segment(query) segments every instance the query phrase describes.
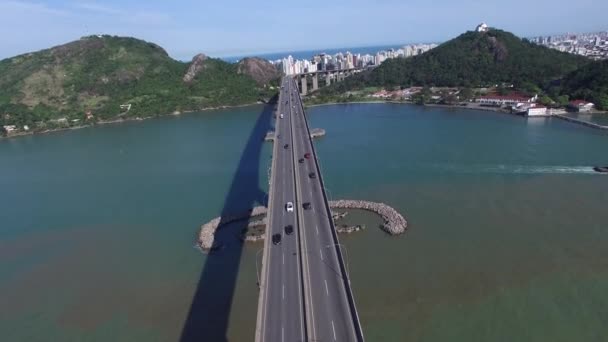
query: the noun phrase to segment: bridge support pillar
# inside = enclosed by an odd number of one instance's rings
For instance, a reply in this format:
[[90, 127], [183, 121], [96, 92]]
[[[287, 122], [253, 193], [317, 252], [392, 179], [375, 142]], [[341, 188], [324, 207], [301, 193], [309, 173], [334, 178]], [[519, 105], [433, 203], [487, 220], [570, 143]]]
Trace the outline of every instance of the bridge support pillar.
[[318, 89], [318, 74], [314, 74], [312, 80], [313, 84], [312, 82], [312, 90], [315, 91]]
[[343, 74], [342, 72], [338, 72], [337, 75], [337, 80], [338, 82], [342, 82], [343, 80]]
[[330, 73], [328, 72], [325, 77], [326, 86], [329, 86], [331, 83]]
[[306, 96], [307, 94], [307, 80], [306, 75], [302, 75], [301, 80], [300, 78], [301, 83], [300, 92], [302, 96]]

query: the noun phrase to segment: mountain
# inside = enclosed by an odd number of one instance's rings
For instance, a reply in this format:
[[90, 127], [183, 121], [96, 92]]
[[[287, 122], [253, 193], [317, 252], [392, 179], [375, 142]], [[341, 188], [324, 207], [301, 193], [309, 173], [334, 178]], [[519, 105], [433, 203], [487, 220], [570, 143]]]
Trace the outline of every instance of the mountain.
[[278, 80], [281, 76], [281, 72], [272, 64], [268, 61], [260, 58], [254, 57], [245, 58], [238, 62], [238, 68], [237, 66], [238, 73], [246, 74], [252, 77], [259, 85], [270, 84], [274, 80]]
[[399, 58], [387, 60], [375, 69], [360, 74], [332, 87], [328, 88], [328, 92], [339, 92], [371, 86], [455, 86], [474, 87], [487, 86], [502, 83], [512, 83], [519, 87], [532, 85], [543, 88], [549, 82], [564, 76], [589, 62], [586, 58], [553, 50], [521, 39], [510, 33], [496, 29], [490, 29], [486, 32], [467, 32], [423, 54], [409, 58]]
[[89, 120], [107, 120], [116, 118], [159, 115], [180, 111], [250, 103], [273, 96], [270, 83], [275, 82], [270, 76], [260, 80], [258, 72], [203, 55], [197, 55], [190, 64], [174, 60], [158, 45], [133, 38], [108, 36], [89, 36], [67, 44], [36, 52], [22, 55], [0, 61], [0, 124], [28, 125], [32, 127], [48, 128], [60, 122], [72, 124], [86, 120], [86, 113], [90, 111]]
[[574, 99], [584, 99], [595, 103], [596, 107], [603, 110], [608, 110], [608, 60], [603, 60], [590, 63], [566, 76], [562, 81], [559, 87], [559, 91], [563, 94], [569, 95]]

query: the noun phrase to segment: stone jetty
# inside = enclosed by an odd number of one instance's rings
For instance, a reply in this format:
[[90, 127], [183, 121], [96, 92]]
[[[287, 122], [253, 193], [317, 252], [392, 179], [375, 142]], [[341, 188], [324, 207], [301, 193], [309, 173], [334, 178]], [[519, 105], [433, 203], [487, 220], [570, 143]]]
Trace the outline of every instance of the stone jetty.
[[[381, 227], [384, 231], [392, 235], [397, 235], [405, 233], [408, 224], [404, 217], [393, 208], [383, 203], [355, 200], [338, 200], [329, 202], [330, 208], [335, 209], [356, 209], [369, 211], [378, 214], [384, 221]], [[218, 217], [201, 226], [197, 243], [200, 248], [204, 251], [209, 251], [216, 247], [214, 244], [214, 237], [216, 230], [220, 229], [224, 226], [238, 221], [247, 220], [258, 216], [267, 215], [267, 207], [259, 206], [239, 214], [223, 217]], [[356, 226], [336, 226], [338, 233], [352, 233], [364, 229], [364, 226], [358, 225]], [[249, 241], [259, 241], [265, 239], [265, 234], [251, 235], [245, 231], [241, 237], [242, 240]], [[258, 228], [267, 224], [266, 217], [262, 219], [250, 222], [247, 229]], [[332, 213], [332, 218], [335, 220], [345, 217], [347, 213], [344, 212], [340, 213]]]
[[405, 233], [408, 224], [405, 218], [393, 208], [383, 203], [365, 201], [355, 200], [338, 200], [336, 201], [329, 201], [329, 207], [336, 209], [359, 209], [373, 212], [381, 216], [384, 222], [381, 227], [384, 231], [392, 235], [397, 235]]
[[199, 233], [198, 242], [199, 247], [204, 250], [207, 251], [213, 248], [214, 239], [214, 235], [217, 229], [234, 222], [245, 220], [249, 220], [250, 218], [267, 214], [267, 208], [262, 206], [252, 208], [248, 211], [239, 214], [222, 217], [218, 217], [202, 225]]
[[563, 120], [593, 128], [603, 130], [608, 130], [608, 126], [605, 126], [594, 123], [587, 121], [574, 118], [564, 115], [555, 115], [553, 116]]

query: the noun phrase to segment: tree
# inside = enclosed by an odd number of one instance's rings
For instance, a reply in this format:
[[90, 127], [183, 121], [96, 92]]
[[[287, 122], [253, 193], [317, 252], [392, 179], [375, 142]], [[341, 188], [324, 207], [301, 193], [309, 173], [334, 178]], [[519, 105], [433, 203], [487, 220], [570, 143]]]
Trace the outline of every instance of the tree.
[[595, 99], [595, 105], [597, 109], [604, 110], [608, 110], [608, 94], [604, 93], [605, 94], [599, 94]]
[[558, 97], [557, 98], [557, 102], [560, 106], [564, 107], [568, 105], [569, 103], [569, 96], [567, 95], [563, 95]]
[[543, 105], [548, 106], [553, 105], [555, 101], [553, 101], [550, 97], [546, 95], [543, 95], [539, 98], [538, 102]]
[[461, 89], [460, 93], [459, 94], [461, 100], [464, 101], [468, 101], [472, 99], [474, 94], [472, 89], [468, 87]]

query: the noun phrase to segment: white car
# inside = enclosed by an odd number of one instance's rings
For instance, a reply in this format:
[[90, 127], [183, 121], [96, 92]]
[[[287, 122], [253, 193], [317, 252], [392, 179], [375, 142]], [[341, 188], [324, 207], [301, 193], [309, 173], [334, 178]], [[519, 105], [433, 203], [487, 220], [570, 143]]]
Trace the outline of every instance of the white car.
[[293, 212], [293, 203], [291, 202], [287, 202], [286, 207], [286, 211], [289, 212]]
[[280, 114], [280, 118], [283, 119], [284, 118], [284, 114]]

